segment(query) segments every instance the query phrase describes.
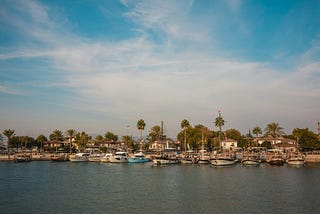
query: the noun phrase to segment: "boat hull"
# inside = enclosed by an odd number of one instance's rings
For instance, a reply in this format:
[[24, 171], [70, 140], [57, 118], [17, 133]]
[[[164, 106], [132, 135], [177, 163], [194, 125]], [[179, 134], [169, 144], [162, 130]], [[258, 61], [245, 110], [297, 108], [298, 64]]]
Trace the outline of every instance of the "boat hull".
[[298, 159], [290, 159], [292, 160], [288, 159], [287, 162], [287, 164], [292, 165], [302, 165], [306, 162], [304, 160]]
[[110, 163], [127, 163], [128, 162], [128, 158], [125, 157], [121, 158], [114, 157], [110, 157], [109, 160]]
[[284, 165], [284, 160], [282, 159], [269, 159], [271, 160], [267, 160], [267, 163], [271, 165], [278, 165], [279, 166]]
[[244, 160], [240, 163], [242, 163], [242, 165], [252, 166], [256, 166], [260, 164], [262, 162], [255, 160]]
[[225, 166], [232, 165], [236, 164], [236, 160], [232, 159], [213, 159], [209, 161], [211, 162], [210, 163], [215, 166]]
[[128, 158], [128, 163], [143, 163], [151, 161], [147, 158], [143, 157], [132, 157]]
[[167, 159], [154, 159], [153, 161], [154, 165], [166, 165], [175, 164], [179, 163], [179, 160]]

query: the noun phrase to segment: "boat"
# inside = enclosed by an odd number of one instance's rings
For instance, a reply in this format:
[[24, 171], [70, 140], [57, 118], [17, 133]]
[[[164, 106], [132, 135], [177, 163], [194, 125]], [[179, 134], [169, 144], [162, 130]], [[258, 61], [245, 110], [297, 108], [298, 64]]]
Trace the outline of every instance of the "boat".
[[282, 151], [274, 149], [272, 150], [268, 150], [267, 156], [266, 158], [266, 162], [271, 165], [277, 165], [279, 166], [284, 165], [285, 161], [283, 157], [283, 155]]
[[215, 166], [225, 166], [232, 165], [236, 164], [237, 160], [235, 155], [231, 153], [220, 153], [216, 155], [214, 155], [216, 156], [210, 159], [210, 163]]
[[187, 151], [184, 155], [183, 153], [183, 155], [181, 159], [180, 158], [180, 163], [183, 164], [192, 164], [197, 163], [198, 159], [197, 161], [197, 157], [192, 150]]
[[100, 161], [105, 163], [109, 163], [110, 162], [109, 158], [114, 155], [111, 153], [107, 153], [102, 157], [101, 156]]
[[290, 155], [289, 153], [289, 157], [286, 159], [286, 163], [290, 165], [303, 165], [305, 163], [305, 159], [303, 155], [300, 153], [291, 153]]
[[89, 161], [88, 157], [90, 156], [90, 153], [76, 153], [75, 155], [71, 155], [69, 156], [69, 160], [72, 162], [87, 162]]
[[14, 156], [14, 161], [15, 163], [26, 162], [31, 162], [32, 160], [31, 154], [18, 154]]
[[176, 154], [172, 153], [164, 153], [154, 159], [153, 161], [154, 165], [164, 165], [175, 164], [179, 163], [179, 159]]
[[128, 153], [123, 151], [118, 151], [120, 152], [117, 152], [113, 155], [109, 157], [109, 162], [112, 163], [124, 163], [128, 162]]
[[103, 154], [99, 153], [100, 154], [90, 154], [88, 157], [89, 162], [100, 162], [102, 157], [103, 157]]
[[58, 162], [69, 161], [69, 159], [68, 154], [64, 153], [55, 153], [57, 154], [53, 154], [51, 157], [51, 161]]
[[144, 153], [141, 150], [140, 152], [133, 154], [133, 156], [128, 158], [128, 162], [131, 163], [143, 163], [148, 162], [151, 160], [147, 158], [146, 158]]
[[241, 161], [241, 164], [247, 166], [258, 166], [261, 162], [260, 155], [255, 153], [245, 153], [245, 155], [244, 153]]
[[201, 144], [201, 149], [198, 154], [198, 159], [197, 163], [200, 164], [209, 164], [210, 162], [210, 153], [205, 150], [204, 143], [204, 135], [202, 131], [202, 137], [201, 141], [202, 145]]

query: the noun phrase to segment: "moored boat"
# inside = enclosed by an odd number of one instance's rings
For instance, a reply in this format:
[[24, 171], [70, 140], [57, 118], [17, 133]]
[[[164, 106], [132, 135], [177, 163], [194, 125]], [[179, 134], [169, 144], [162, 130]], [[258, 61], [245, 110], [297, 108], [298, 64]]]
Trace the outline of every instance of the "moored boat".
[[119, 151], [121, 152], [117, 152], [113, 155], [109, 157], [109, 162], [112, 163], [124, 163], [128, 162], [128, 154], [127, 152]]
[[303, 165], [305, 163], [305, 159], [303, 155], [300, 153], [292, 153], [292, 155], [291, 153], [287, 159], [286, 158], [286, 163], [290, 165]]
[[68, 154], [64, 153], [55, 153], [57, 154], [53, 154], [51, 157], [51, 161], [58, 162], [69, 161], [69, 159]]
[[210, 159], [210, 163], [215, 166], [225, 166], [232, 165], [236, 164], [237, 160], [235, 155], [231, 153], [221, 153], [216, 155], [214, 155], [216, 156]]
[[101, 156], [100, 161], [105, 163], [109, 163], [110, 161], [111, 160], [109, 158], [114, 155], [111, 153], [107, 153], [102, 157]]
[[18, 154], [14, 156], [14, 161], [15, 163], [26, 162], [31, 162], [32, 160], [31, 154]]
[[267, 154], [267, 157], [266, 162], [271, 165], [277, 165], [279, 166], [284, 165], [285, 162], [282, 151], [274, 149], [273, 150], [269, 150]]
[[164, 165], [175, 164], [179, 163], [179, 158], [175, 155], [177, 154], [164, 153], [154, 159], [153, 161], [154, 165]]
[[241, 161], [241, 164], [247, 166], [258, 166], [261, 162], [260, 155], [258, 154], [244, 154]]
[[128, 158], [128, 162], [131, 163], [143, 163], [148, 162], [151, 160], [147, 158], [146, 158], [144, 153], [140, 151], [140, 152], [133, 154], [133, 156]]
[[88, 158], [90, 154], [88, 153], [76, 153], [75, 155], [71, 155], [69, 156], [69, 160], [72, 162], [88, 162], [89, 160]]
[[209, 164], [210, 162], [210, 153], [209, 153], [205, 150], [200, 150], [198, 156], [199, 156], [198, 158], [198, 162], [196, 163], [201, 164]]

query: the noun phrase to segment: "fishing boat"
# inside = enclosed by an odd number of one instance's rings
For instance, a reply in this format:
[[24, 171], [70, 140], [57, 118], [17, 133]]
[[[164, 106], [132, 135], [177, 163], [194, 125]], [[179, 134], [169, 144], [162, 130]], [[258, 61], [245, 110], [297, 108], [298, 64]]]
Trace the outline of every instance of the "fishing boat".
[[18, 154], [14, 156], [14, 161], [15, 163], [26, 162], [31, 162], [32, 160], [31, 154]]
[[69, 160], [69, 158], [67, 153], [55, 153], [57, 154], [53, 154], [51, 157], [51, 161], [56, 162], [70, 161]]
[[131, 163], [143, 163], [148, 162], [151, 160], [147, 158], [146, 158], [144, 153], [142, 151], [138, 151], [140, 152], [133, 154], [133, 156], [128, 158], [128, 162]]
[[128, 153], [123, 151], [118, 151], [120, 152], [117, 152], [113, 155], [109, 157], [109, 162], [112, 163], [124, 163], [128, 162]]
[[286, 158], [286, 163], [290, 165], [303, 165], [305, 162], [305, 160], [304, 156], [300, 153], [291, 153], [287, 159]]
[[69, 160], [72, 162], [87, 162], [89, 161], [88, 157], [90, 156], [90, 153], [76, 153], [75, 155], [71, 155], [69, 156]]
[[210, 163], [215, 166], [225, 166], [232, 165], [236, 164], [237, 160], [235, 155], [231, 153], [223, 152], [225, 153], [220, 153], [215, 155], [214, 157], [210, 159]]

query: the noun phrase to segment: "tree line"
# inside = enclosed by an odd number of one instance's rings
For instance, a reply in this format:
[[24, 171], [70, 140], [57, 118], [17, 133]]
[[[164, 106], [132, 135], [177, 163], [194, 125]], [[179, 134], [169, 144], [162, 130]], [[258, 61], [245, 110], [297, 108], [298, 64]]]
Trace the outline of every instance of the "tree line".
[[[183, 119], [180, 124], [182, 130], [177, 134], [177, 138], [181, 143], [180, 151], [185, 151], [189, 149], [199, 149], [203, 147], [207, 149], [212, 149], [216, 147], [221, 147], [221, 139], [232, 139], [238, 141], [238, 147], [245, 148], [252, 146], [264, 146], [269, 148], [272, 144], [269, 142], [265, 142], [261, 145], [258, 145], [257, 140], [260, 136], [269, 136], [275, 138], [283, 137], [286, 138], [296, 140], [301, 150], [315, 150], [320, 149], [320, 143], [319, 136], [308, 129], [295, 128], [291, 134], [287, 135], [279, 124], [274, 122], [266, 125], [263, 133], [262, 129], [258, 126], [255, 127], [246, 134], [242, 134], [239, 130], [233, 128], [223, 131], [222, 129], [225, 124], [225, 121], [220, 112], [215, 119], [214, 124], [218, 131], [211, 130], [202, 124], [198, 124], [192, 127], [187, 119]], [[104, 141], [111, 142], [117, 142], [119, 139], [118, 135], [108, 131], [103, 135], [98, 135], [93, 139], [90, 135], [83, 131], [79, 132], [73, 129], [69, 129], [64, 132], [57, 129], [52, 132], [49, 136], [49, 139], [45, 136], [41, 134], [35, 139], [28, 136], [15, 136], [15, 130], [10, 129], [6, 129], [2, 132], [7, 138], [7, 151], [9, 148], [30, 148], [34, 147], [43, 148], [43, 144], [48, 141], [53, 142], [60, 142], [68, 140], [68, 143], [65, 148], [71, 152], [75, 149], [73, 145], [83, 148], [90, 142], [95, 142], [100, 143]], [[148, 143], [151, 142], [164, 140], [165, 136], [160, 126], [158, 125], [151, 127], [145, 140], [143, 138], [143, 134], [146, 124], [143, 119], [138, 119], [136, 126], [140, 133], [140, 137], [138, 142], [135, 142], [131, 135], [122, 136], [122, 142], [125, 142], [128, 148], [133, 149], [137, 149], [141, 145], [146, 148], [148, 148]], [[4, 138], [0, 133], [0, 141], [4, 141]]]

